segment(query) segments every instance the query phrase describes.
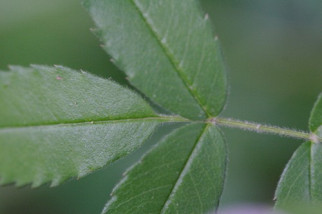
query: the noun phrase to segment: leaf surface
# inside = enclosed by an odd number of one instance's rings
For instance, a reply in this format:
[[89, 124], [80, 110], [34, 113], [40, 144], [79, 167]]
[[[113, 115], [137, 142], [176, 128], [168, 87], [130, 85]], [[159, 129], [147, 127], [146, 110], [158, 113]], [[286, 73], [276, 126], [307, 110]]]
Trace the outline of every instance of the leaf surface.
[[286, 208], [290, 206], [293, 206], [299, 203], [322, 203], [322, 147], [321, 143], [322, 133], [322, 96], [320, 94], [311, 113], [309, 125], [311, 131], [312, 141], [302, 144], [295, 152], [284, 170], [278, 185], [275, 195], [277, 208]]
[[157, 1], [145, 0], [85, 0], [84, 5], [92, 16], [97, 27], [94, 31], [103, 42], [103, 47], [112, 57], [117, 66], [126, 73], [131, 83], [145, 94], [152, 100], [166, 109], [190, 119], [198, 119], [217, 115], [223, 107], [226, 96], [226, 81], [223, 62], [217, 37], [213, 37], [208, 15], [203, 15], [197, 0], [161, 0]]
[[322, 125], [322, 94], [321, 92], [312, 110], [309, 122], [309, 126], [311, 131], [314, 132]]
[[150, 135], [156, 126], [162, 122], [162, 118], [157, 116], [146, 102], [136, 94], [127, 89], [122, 87], [111, 81], [99, 78], [84, 72], [78, 72], [62, 67], [33, 66], [29, 68], [17, 67], [11, 67], [11, 71], [6, 72], [0, 71], [0, 174], [2, 184], [14, 182], [18, 185], [33, 183], [33, 187], [51, 181], [53, 186], [73, 176], [83, 176], [104, 165], [116, 160], [132, 151], [141, 145], [144, 140]]
[[113, 192], [112, 198], [105, 208], [103, 213], [202, 213], [210, 211], [218, 206], [219, 200], [222, 192], [225, 173], [226, 161], [226, 147], [220, 132], [214, 125], [194, 124], [190, 124], [176, 130], [168, 135], [149, 152], [139, 162], [126, 172], [125, 176]]

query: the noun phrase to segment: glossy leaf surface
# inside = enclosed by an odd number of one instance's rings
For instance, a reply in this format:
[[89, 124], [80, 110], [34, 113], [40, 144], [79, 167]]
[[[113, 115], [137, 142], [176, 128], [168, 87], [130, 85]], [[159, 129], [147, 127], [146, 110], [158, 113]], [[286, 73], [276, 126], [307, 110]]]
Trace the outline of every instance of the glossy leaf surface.
[[211, 26], [208, 19], [208, 15], [203, 15], [197, 0], [161, 0], [157, 1], [145, 0], [85, 0], [84, 5], [89, 11], [97, 27], [94, 31], [103, 42], [103, 47], [112, 57], [117, 66], [127, 74], [131, 83], [145, 94], [152, 100], [166, 109], [190, 119], [199, 119], [217, 115], [223, 107], [226, 96], [226, 81], [223, 62], [219, 48], [219, 40], [212, 35]]
[[108, 80], [102, 79], [83, 72], [78, 72], [62, 67], [33, 66], [29, 68], [17, 67], [11, 67], [11, 71], [0, 73], [0, 176], [2, 184], [16, 182], [19, 186], [32, 182], [34, 187], [52, 180], [52, 185], [56, 185], [70, 177], [77, 176], [83, 176], [127, 154], [140, 146], [162, 120], [156, 115], [145, 101], [136, 94]]
[[167, 136], [160, 142], [149, 152], [139, 162], [126, 172], [125, 176], [112, 194], [112, 198], [105, 208], [103, 213], [203, 213], [215, 209], [218, 205], [222, 191], [225, 173], [226, 159], [226, 150], [224, 141], [220, 132], [217, 128], [211, 125], [197, 124], [190, 124], [176, 130]]

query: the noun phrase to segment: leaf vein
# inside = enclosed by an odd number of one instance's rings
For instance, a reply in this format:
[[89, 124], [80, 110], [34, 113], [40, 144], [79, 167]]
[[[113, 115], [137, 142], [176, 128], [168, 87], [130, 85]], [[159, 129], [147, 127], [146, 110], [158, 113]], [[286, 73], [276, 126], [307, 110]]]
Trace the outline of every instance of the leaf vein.
[[148, 117], [128, 118], [123, 118], [113, 119], [109, 120], [109, 119], [96, 120], [90, 121], [92, 120], [86, 121], [77, 121], [61, 123], [56, 123], [38, 124], [32, 125], [18, 126], [4, 127], [0, 127], [0, 134], [6, 132], [8, 132], [17, 130], [22, 129], [43, 128], [59, 127], [68, 126], [86, 125], [93, 124], [93, 125], [109, 123], [130, 122], [146, 122], [150, 121], [171, 122], [183, 122], [188, 121], [183, 118], [182, 119], [178, 117], [168, 116], [162, 116], [160, 117]]
[[152, 35], [156, 40], [168, 59], [170, 63], [183, 83], [187, 90], [193, 98], [201, 108], [206, 114], [209, 117], [211, 114], [207, 110], [206, 106], [202, 102], [198, 94], [195, 90], [192, 89], [192, 83], [189, 82], [180, 68], [179, 64], [176, 62], [175, 58], [169, 49], [166, 45], [166, 40], [163, 44], [157, 32], [153, 27], [153, 25], [149, 23], [149, 21], [144, 15], [144, 13], [139, 5], [136, 0], [131, 0], [131, 1], [138, 12], [140, 16], [144, 22], [146, 24]]
[[207, 126], [204, 126], [200, 133], [200, 134], [197, 139], [189, 155], [188, 156], [187, 160], [186, 160], [184, 165], [182, 169], [181, 169], [175, 184], [174, 184], [172, 189], [171, 190], [167, 198], [167, 199], [163, 205], [160, 213], [164, 213], [166, 208], [170, 202], [170, 198], [172, 194], [176, 189], [179, 184], [180, 186], [180, 181], [182, 177], [185, 170], [189, 164], [195, 150], [201, 138], [205, 132], [209, 125], [205, 125]]

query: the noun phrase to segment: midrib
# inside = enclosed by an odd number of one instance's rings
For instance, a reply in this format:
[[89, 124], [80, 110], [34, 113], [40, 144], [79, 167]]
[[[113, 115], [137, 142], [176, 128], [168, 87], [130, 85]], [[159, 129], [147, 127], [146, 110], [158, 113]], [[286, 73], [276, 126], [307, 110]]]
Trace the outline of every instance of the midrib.
[[186, 89], [199, 106], [201, 110], [205, 113], [207, 117], [210, 117], [211, 115], [207, 110], [205, 106], [202, 103], [197, 93], [191, 89], [192, 87], [187, 79], [184, 74], [179, 67], [179, 65], [175, 62], [174, 57], [171, 53], [167, 46], [162, 43], [160, 38], [158, 34], [154, 29], [153, 27], [148, 21], [143, 14], [143, 12], [135, 0], [130, 0], [133, 4], [135, 8], [138, 12], [143, 21], [146, 25], [148, 29], [151, 33], [153, 37], [154, 37], [168, 59], [171, 65], [182, 82]]

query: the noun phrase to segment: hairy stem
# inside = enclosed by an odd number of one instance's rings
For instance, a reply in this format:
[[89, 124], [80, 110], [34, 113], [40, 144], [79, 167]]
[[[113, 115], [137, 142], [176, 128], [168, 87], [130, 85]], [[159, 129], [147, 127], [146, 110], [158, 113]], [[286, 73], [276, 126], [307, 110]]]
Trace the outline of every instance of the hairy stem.
[[266, 125], [261, 124], [252, 122], [244, 121], [237, 120], [228, 118], [222, 118], [218, 117], [216, 118], [212, 118], [208, 120], [210, 122], [216, 125], [242, 129], [256, 132], [261, 133], [266, 133], [279, 135], [289, 137], [303, 139], [312, 141], [316, 143], [321, 142], [321, 139], [316, 136], [316, 135], [312, 133], [308, 133], [303, 131], [299, 131], [286, 128], [282, 128], [274, 126]]

